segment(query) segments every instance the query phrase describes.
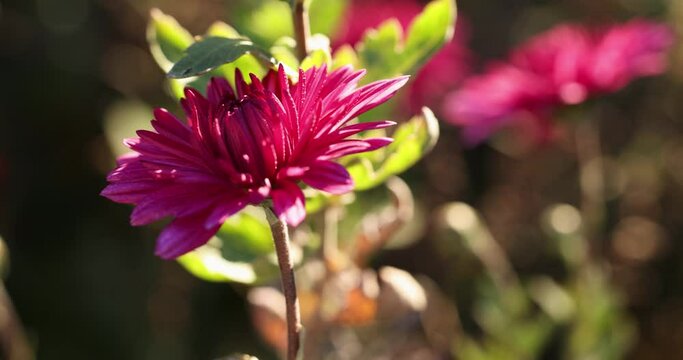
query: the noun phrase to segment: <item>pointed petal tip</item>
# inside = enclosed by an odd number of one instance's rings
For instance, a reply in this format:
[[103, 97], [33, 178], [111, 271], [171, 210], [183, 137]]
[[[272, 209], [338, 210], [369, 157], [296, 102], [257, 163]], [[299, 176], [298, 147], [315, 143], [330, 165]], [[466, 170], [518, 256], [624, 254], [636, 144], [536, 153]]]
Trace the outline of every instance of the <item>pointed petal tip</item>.
[[111, 191], [111, 185], [107, 185], [106, 187], [102, 189], [99, 193], [99, 195], [108, 199], [114, 201], [110, 196], [111, 196], [112, 189]]
[[169, 115], [173, 115], [166, 109], [161, 107], [157, 107], [153, 109], [153, 115], [155, 119], [159, 119], [157, 118], [167, 116]]
[[174, 260], [178, 258], [180, 256], [185, 254], [180, 254], [178, 255], [174, 254], [174, 253], [171, 248], [164, 247], [160, 247], [158, 242], [157, 241], [157, 246], [155, 250], [155, 255], [160, 258], [164, 260]]
[[195, 89], [191, 87], [185, 87], [183, 90], [183, 92], [185, 96], [185, 98], [189, 100], [189, 99], [197, 97], [199, 94], [199, 92]]
[[365, 140], [371, 145], [371, 148], [376, 149], [390, 144], [394, 142], [394, 139], [390, 137], [376, 137], [378, 138], [373, 138]]
[[157, 239], [155, 249], [155, 255], [167, 260], [171, 260], [183, 255], [207, 243], [211, 238], [218, 231], [218, 227], [204, 230], [201, 221], [207, 214], [203, 213], [187, 218], [176, 218], [162, 231]]
[[340, 164], [332, 161], [319, 160], [312, 163], [309, 172], [308, 170], [302, 180], [308, 185], [316, 189], [332, 194], [339, 195], [347, 193], [353, 190], [355, 185], [347, 169]]
[[402, 87], [410, 80], [411, 76], [409, 75], [404, 75], [397, 77], [394, 79], [393, 80], [400, 86], [398, 87]]
[[140, 138], [138, 137], [134, 137], [130, 138], [126, 138], [122, 140], [123, 145], [129, 148], [131, 148], [135, 146], [140, 143]]

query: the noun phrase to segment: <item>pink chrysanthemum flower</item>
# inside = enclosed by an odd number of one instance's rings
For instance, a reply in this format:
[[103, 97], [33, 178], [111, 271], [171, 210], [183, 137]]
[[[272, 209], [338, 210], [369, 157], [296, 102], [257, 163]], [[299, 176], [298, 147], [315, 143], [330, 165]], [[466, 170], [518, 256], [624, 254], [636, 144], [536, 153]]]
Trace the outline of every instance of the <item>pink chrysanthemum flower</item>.
[[553, 111], [560, 106], [578, 104], [598, 95], [617, 91], [638, 77], [660, 74], [665, 71], [667, 51], [673, 43], [673, 34], [666, 25], [640, 20], [596, 30], [577, 25], [561, 25], [531, 39], [512, 52], [508, 62], [491, 66], [485, 74], [468, 78], [461, 88], [446, 98], [444, 111], [450, 121], [463, 127], [465, 141], [471, 144], [481, 142], [501, 127], [513, 123], [523, 115], [535, 118], [540, 134], [547, 135]]
[[[456, 88], [470, 71], [471, 53], [465, 45], [469, 36], [466, 22], [459, 16], [453, 39], [449, 42], [426, 63], [416, 75], [406, 94], [406, 104], [411, 112], [416, 113], [424, 106], [439, 107], [445, 93]], [[414, 19], [423, 9], [423, 4], [416, 0], [352, 0], [349, 4], [340, 27], [333, 38], [333, 49], [345, 44], [354, 46], [360, 41], [368, 30], [379, 26], [382, 22], [394, 17], [404, 29], [408, 28]]]
[[227, 218], [250, 204], [259, 204], [270, 198], [275, 215], [294, 227], [305, 219], [305, 199], [298, 182], [329, 193], [340, 194], [353, 190], [353, 183], [347, 170], [333, 160], [343, 156], [375, 150], [390, 143], [391, 138], [354, 139], [350, 137], [363, 131], [388, 127], [395, 123], [388, 121], [348, 124], [352, 119], [386, 101], [407, 82], [407, 77], [381, 81], [357, 88], [357, 83], [365, 72], [344, 68], [328, 73], [326, 67], [299, 72], [299, 81], [292, 85], [281, 66], [278, 72], [271, 71], [262, 80], [251, 74], [251, 84], [246, 83], [238, 71], [236, 78], [236, 93], [224, 79], [214, 78], [208, 86], [206, 98], [193, 88], [187, 88], [182, 103], [187, 119], [186, 125], [165, 109], [156, 109], [152, 123], [155, 131], [138, 130], [138, 137], [124, 141], [135, 152], [119, 159], [118, 166], [108, 177], [109, 184], [101, 194], [114, 201], [136, 205], [131, 217], [131, 225], [145, 225], [169, 216], [175, 218], [162, 232], [157, 240], [156, 254], [163, 258], [174, 258], [205, 244]]

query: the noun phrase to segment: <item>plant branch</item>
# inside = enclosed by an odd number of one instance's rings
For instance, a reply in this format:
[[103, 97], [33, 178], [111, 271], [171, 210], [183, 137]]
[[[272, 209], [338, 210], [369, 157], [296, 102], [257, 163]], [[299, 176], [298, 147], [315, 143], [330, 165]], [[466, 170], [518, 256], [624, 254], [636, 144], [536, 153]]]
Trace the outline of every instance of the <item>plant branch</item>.
[[600, 244], [598, 243], [601, 233], [605, 215], [605, 190], [604, 167], [602, 159], [602, 151], [600, 141], [598, 125], [593, 122], [593, 118], [585, 120], [577, 125], [576, 132], [576, 151], [579, 170], [579, 183], [582, 197], [581, 206], [581, 211], [585, 222], [584, 229], [584, 236], [591, 246], [593, 251], [602, 251]]
[[308, 40], [310, 37], [310, 29], [308, 13], [305, 3], [305, 0], [296, 0], [292, 9], [293, 15], [294, 34], [297, 46], [296, 50], [299, 61], [303, 61], [306, 57], [308, 53]]
[[300, 341], [300, 334], [302, 326], [300, 321], [300, 311], [296, 288], [292, 259], [290, 254], [289, 237], [287, 225], [276, 216], [270, 208], [266, 207], [265, 210], [273, 237], [281, 275], [281, 279], [286, 303], [287, 331], [288, 338], [287, 357], [288, 360], [295, 360], [299, 351]]
[[322, 256], [325, 264], [328, 270], [336, 270], [338, 267], [338, 225], [340, 214], [340, 210], [336, 204], [330, 204], [324, 211], [324, 226], [322, 240]]

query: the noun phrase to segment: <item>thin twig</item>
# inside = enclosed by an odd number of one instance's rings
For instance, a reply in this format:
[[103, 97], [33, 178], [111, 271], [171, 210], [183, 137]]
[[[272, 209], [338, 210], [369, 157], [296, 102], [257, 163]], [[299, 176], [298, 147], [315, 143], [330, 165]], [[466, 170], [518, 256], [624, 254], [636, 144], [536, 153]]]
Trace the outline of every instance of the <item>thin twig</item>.
[[338, 267], [338, 225], [340, 214], [340, 210], [336, 204], [332, 204], [324, 210], [324, 226], [322, 240], [322, 256], [328, 271], [332, 270], [334, 272]]
[[597, 243], [601, 230], [605, 215], [605, 190], [604, 167], [598, 127], [591, 119], [587, 119], [576, 126], [576, 153], [579, 170], [579, 183], [582, 195], [581, 208], [582, 215], [585, 223], [584, 228], [584, 236], [589, 243], [592, 251], [601, 251], [601, 246]]
[[302, 327], [300, 317], [300, 308], [297, 294], [292, 260], [290, 252], [289, 237], [288, 231], [286, 223], [277, 218], [271, 209], [266, 207], [265, 210], [273, 237], [280, 270], [284, 296], [285, 295], [288, 339], [287, 360], [295, 360], [299, 351], [300, 341], [300, 333]]
[[400, 178], [395, 176], [388, 179], [386, 186], [390, 193], [392, 201], [392, 205], [383, 211], [381, 216], [371, 217], [366, 217], [364, 220], [368, 225], [365, 230], [356, 238], [353, 258], [355, 263], [360, 267], [366, 267], [370, 257], [375, 252], [385, 246], [400, 229], [413, 218], [415, 208], [413, 194], [408, 185]]
[[293, 17], [294, 33], [297, 46], [296, 50], [299, 61], [303, 61], [308, 54], [308, 40], [310, 37], [310, 29], [308, 13], [305, 4], [305, 0], [297, 0], [294, 5], [293, 10]]

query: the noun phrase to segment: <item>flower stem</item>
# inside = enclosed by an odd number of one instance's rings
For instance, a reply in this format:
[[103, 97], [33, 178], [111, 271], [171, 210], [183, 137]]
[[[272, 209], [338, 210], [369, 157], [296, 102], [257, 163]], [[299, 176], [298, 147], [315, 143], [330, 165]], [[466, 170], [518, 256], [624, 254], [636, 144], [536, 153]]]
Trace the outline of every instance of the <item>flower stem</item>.
[[322, 240], [322, 257], [328, 271], [337, 269], [338, 261], [338, 225], [340, 214], [340, 210], [335, 203], [324, 209], [324, 224]]
[[579, 183], [582, 197], [581, 204], [581, 211], [585, 221], [584, 230], [584, 236], [591, 246], [591, 251], [598, 254], [602, 252], [602, 244], [599, 242], [605, 218], [605, 187], [604, 168], [598, 124], [593, 123], [592, 118], [585, 120], [577, 125], [576, 132], [576, 150], [579, 169]]
[[296, 288], [292, 259], [290, 254], [289, 237], [288, 231], [286, 223], [282, 221], [273, 213], [272, 209], [265, 207], [266, 214], [271, 230], [273, 237], [281, 275], [281, 279], [286, 303], [287, 331], [288, 339], [287, 360], [295, 360], [299, 351], [300, 341], [300, 334], [302, 326], [300, 320], [300, 311]]
[[310, 28], [307, 7], [306, 9], [305, 0], [296, 0], [292, 10], [293, 16], [294, 33], [297, 46], [296, 50], [299, 61], [303, 61], [306, 57], [308, 53], [308, 40], [310, 37]]

